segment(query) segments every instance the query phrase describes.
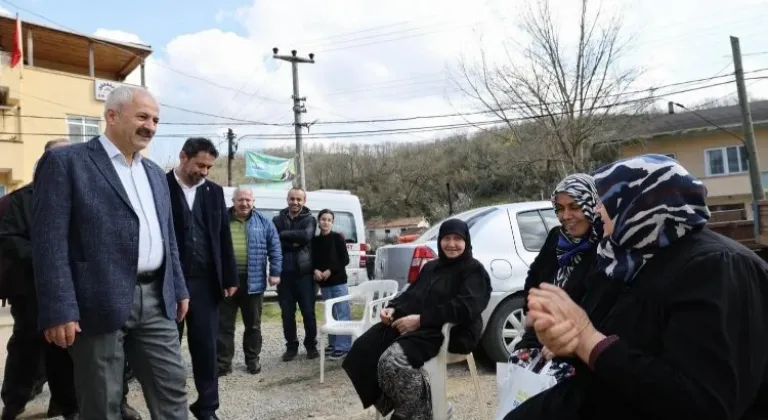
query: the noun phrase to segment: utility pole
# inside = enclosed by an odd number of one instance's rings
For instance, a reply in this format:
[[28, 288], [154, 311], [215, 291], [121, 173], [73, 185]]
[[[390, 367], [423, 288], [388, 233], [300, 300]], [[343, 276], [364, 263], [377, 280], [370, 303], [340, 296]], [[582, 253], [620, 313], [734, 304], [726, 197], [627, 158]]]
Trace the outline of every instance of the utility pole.
[[293, 104], [296, 146], [296, 151], [298, 158], [297, 172], [298, 184], [302, 189], [306, 190], [306, 182], [304, 162], [304, 155], [302, 137], [302, 121], [301, 114], [306, 112], [306, 108], [301, 104], [307, 99], [300, 97], [299, 88], [298, 63], [307, 63], [314, 64], [314, 54], [310, 52], [309, 58], [297, 57], [297, 50], [292, 50], [290, 56], [286, 55], [278, 55], [278, 47], [273, 49], [273, 58], [276, 59], [290, 62], [292, 66], [293, 86]]
[[236, 149], [235, 138], [235, 134], [231, 128], [229, 128], [227, 134], [228, 149], [227, 164], [227, 184], [230, 188], [232, 185], [232, 167], [235, 156]]
[[448, 199], [449, 215], [453, 215], [454, 211], [453, 206], [453, 199], [452, 197], [450, 183], [446, 183], [446, 186]]
[[744, 79], [744, 74], [739, 39], [738, 37], [730, 36], [732, 51], [739, 103], [741, 109], [745, 148], [748, 154], [748, 162], [752, 193], [754, 204], [754, 220], [758, 220], [758, 202], [766, 199], [762, 183], [760, 171], [759, 162], [755, 141], [755, 137], [751, 113], [750, 106]]

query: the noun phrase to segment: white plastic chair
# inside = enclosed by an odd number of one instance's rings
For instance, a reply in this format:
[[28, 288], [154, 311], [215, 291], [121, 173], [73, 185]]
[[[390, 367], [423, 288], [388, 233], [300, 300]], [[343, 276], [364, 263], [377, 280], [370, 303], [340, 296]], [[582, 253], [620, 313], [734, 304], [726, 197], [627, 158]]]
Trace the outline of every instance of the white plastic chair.
[[[447, 365], [466, 361], [469, 367], [471, 377], [474, 383], [479, 414], [481, 419], [487, 419], [487, 412], [484, 404], [475, 362], [472, 353], [466, 355], [460, 354], [449, 353], [448, 349], [450, 337], [450, 331], [454, 324], [445, 324], [441, 330], [445, 338], [438, 355], [426, 362], [423, 368], [429, 378], [433, 416], [433, 420], [448, 420], [447, 379]], [[375, 411], [377, 420], [381, 418], [380, 412]]]
[[[324, 383], [325, 349], [328, 335], [352, 336], [353, 340], [359, 337], [371, 327], [380, 321], [379, 314], [395, 296], [398, 290], [398, 282], [394, 280], [370, 280], [350, 289], [349, 295], [331, 299], [325, 301], [325, 324], [319, 328], [320, 348], [320, 384]], [[340, 321], [333, 318], [332, 308], [335, 303], [365, 298], [365, 305], [362, 320]]]

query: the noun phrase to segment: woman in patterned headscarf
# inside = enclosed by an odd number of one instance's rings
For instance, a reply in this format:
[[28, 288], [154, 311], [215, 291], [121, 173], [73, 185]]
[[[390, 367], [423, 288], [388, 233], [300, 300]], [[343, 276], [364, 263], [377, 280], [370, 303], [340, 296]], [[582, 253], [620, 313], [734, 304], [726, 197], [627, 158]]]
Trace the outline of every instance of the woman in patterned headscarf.
[[[598, 197], [593, 177], [587, 174], [577, 173], [564, 178], [556, 187], [551, 196], [555, 213], [561, 225], [552, 229], [538, 255], [530, 267], [525, 284], [525, 293], [543, 282], [550, 283], [562, 288], [577, 301], [584, 292], [584, 279], [594, 266], [597, 245], [602, 235], [602, 227], [597, 211]], [[520, 342], [517, 343], [510, 357], [510, 362], [525, 367], [538, 356], [542, 348], [532, 328], [527, 328]], [[547, 372], [542, 372], [561, 380], [573, 374], [574, 370], [566, 361], [553, 361]], [[545, 355], [550, 356], [545, 349]]]
[[587, 290], [579, 306], [560, 289], [544, 284], [529, 291], [529, 320], [542, 344], [559, 357], [571, 357], [577, 373], [530, 399], [508, 414], [506, 419], [588, 419], [592, 420], [615, 419], [707, 419], [740, 420], [768, 418], [768, 265], [749, 249], [706, 228], [710, 213], [705, 203], [706, 187], [675, 161], [660, 155], [644, 155], [619, 161], [598, 170], [594, 176], [601, 201], [598, 209], [604, 222], [604, 237], [598, 248], [598, 271], [587, 279]]

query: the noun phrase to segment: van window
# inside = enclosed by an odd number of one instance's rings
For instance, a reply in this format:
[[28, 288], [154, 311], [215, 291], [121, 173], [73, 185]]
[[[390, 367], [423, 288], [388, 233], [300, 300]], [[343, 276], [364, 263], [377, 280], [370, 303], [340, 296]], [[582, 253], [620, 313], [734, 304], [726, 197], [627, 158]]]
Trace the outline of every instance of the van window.
[[[344, 237], [347, 243], [358, 243], [357, 230], [354, 215], [348, 212], [334, 211], [335, 218], [333, 230], [342, 234]], [[271, 220], [272, 219], [279, 214], [282, 209], [268, 209], [256, 208], [257, 211]], [[313, 216], [317, 219], [319, 211], [312, 211]], [[315, 234], [319, 234], [319, 226]]]

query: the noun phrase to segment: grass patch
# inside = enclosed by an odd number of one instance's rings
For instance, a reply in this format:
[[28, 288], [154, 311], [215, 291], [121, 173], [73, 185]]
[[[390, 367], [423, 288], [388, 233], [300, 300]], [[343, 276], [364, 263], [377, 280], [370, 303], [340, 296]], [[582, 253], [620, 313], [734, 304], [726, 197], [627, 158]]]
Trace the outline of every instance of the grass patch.
[[[261, 323], [277, 322], [281, 322], [281, 311], [278, 302], [274, 301], [265, 301], [263, 307]], [[364, 309], [364, 305], [361, 304], [351, 303], [351, 313], [353, 319], [358, 320], [362, 318]], [[325, 323], [324, 315], [325, 309], [324, 303], [318, 302], [315, 308], [315, 312], [318, 323]], [[298, 322], [304, 322], [300, 312], [297, 306], [296, 313], [296, 318]], [[238, 317], [240, 317], [240, 313], [238, 313]]]

